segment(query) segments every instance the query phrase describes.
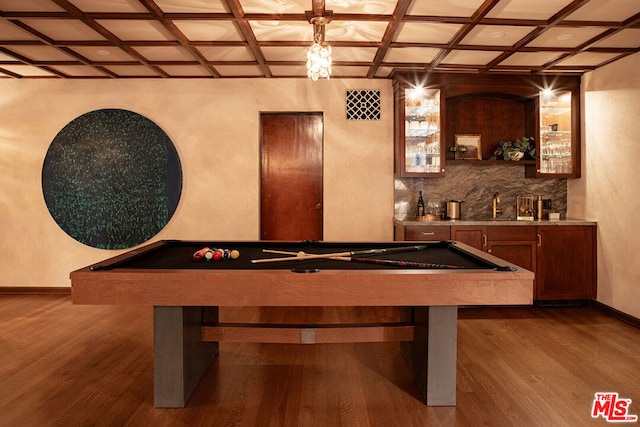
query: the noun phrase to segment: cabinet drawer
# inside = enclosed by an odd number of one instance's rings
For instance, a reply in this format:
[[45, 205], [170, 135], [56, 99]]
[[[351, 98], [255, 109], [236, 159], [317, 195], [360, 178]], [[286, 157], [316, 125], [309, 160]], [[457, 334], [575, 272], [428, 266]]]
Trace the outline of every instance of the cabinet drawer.
[[446, 226], [407, 226], [405, 229], [405, 240], [424, 241], [431, 241], [450, 240], [450, 227]]
[[536, 241], [536, 226], [488, 226], [486, 232], [488, 240], [493, 241]]

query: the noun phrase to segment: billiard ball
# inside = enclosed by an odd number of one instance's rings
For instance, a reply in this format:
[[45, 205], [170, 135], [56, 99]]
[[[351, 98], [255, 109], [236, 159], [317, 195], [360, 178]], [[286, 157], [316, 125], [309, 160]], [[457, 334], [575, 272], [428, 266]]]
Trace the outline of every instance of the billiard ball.
[[197, 251], [193, 254], [193, 259], [197, 261], [198, 261], [202, 260], [205, 256], [206, 253], [211, 250], [207, 247], [205, 247]]
[[231, 250], [230, 254], [230, 258], [233, 259], [238, 259], [240, 255], [239, 251], [234, 249], [235, 250]]
[[218, 250], [217, 250], [213, 252], [213, 259], [214, 261], [218, 261], [218, 260], [222, 259], [222, 253]]

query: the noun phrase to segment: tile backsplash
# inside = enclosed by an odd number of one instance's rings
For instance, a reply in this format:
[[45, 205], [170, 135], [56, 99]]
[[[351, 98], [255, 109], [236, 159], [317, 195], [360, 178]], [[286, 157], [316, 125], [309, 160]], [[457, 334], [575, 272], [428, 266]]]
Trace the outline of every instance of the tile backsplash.
[[395, 178], [395, 218], [401, 220], [415, 220], [418, 192], [422, 190], [425, 203], [434, 202], [444, 211], [445, 202], [452, 200], [461, 200], [461, 220], [483, 220], [490, 219], [492, 214], [492, 198], [495, 192], [500, 193], [502, 214], [501, 218], [515, 219], [516, 196], [520, 195], [539, 196], [551, 200], [552, 208], [544, 212], [559, 212], [562, 219], [566, 218], [567, 204], [567, 179], [542, 179], [524, 178], [524, 168], [520, 165], [472, 165], [456, 164], [447, 166], [445, 175], [440, 178]]

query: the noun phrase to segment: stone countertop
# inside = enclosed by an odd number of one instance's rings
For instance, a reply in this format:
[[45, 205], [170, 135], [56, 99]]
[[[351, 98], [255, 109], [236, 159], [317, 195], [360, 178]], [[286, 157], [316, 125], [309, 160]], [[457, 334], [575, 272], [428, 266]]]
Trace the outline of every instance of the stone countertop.
[[578, 219], [563, 219], [555, 221], [545, 220], [537, 221], [500, 219], [494, 220], [489, 219], [485, 220], [452, 220], [430, 221], [404, 220], [394, 219], [394, 225], [411, 226], [487, 226], [491, 225], [518, 226], [536, 226], [540, 225], [547, 226], [575, 226], [584, 225], [593, 226], [598, 222]]

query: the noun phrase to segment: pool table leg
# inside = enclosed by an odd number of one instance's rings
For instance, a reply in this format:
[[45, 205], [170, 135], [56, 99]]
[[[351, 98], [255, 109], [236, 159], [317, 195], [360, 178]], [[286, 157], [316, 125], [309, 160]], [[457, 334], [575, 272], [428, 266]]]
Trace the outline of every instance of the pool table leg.
[[414, 326], [414, 341], [401, 343], [403, 355], [413, 375], [417, 385], [425, 401], [428, 406], [456, 406], [456, 374], [457, 352], [457, 306], [432, 306], [430, 307], [414, 307], [412, 311]]
[[166, 307], [154, 306], [154, 407], [171, 408], [184, 407], [190, 396], [218, 351], [218, 342], [201, 342], [201, 324], [207, 322], [218, 322], [218, 307], [184, 307], [176, 306]]

